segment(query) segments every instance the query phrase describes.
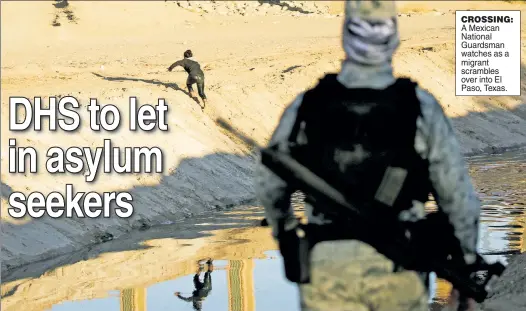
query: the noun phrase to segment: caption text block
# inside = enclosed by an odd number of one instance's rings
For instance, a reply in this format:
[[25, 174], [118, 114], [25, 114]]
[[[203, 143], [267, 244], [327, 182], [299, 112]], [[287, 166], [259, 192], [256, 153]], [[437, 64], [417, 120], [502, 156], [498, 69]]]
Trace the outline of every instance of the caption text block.
[[511, 96], [517, 96], [521, 94], [520, 77], [521, 63], [520, 59], [521, 53], [521, 11], [456, 11], [456, 96], [500, 96], [504, 95]]

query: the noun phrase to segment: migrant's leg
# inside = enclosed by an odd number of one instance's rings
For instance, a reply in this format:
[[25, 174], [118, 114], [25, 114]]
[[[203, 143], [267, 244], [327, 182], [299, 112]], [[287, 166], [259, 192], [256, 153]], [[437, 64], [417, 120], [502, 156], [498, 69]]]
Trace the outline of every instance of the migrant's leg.
[[210, 260], [207, 260], [207, 264], [208, 270], [207, 272], [213, 272], [214, 268], [213, 262], [212, 259], [208, 259]]
[[204, 91], [205, 82], [204, 81], [204, 77], [199, 77], [199, 79], [197, 79], [197, 87], [199, 95], [203, 100], [205, 100], [207, 99], [206, 95]]
[[193, 280], [194, 286], [196, 290], [200, 290], [203, 286], [205, 284], [201, 283], [201, 282], [199, 278], [200, 276], [200, 274], [195, 274]]
[[213, 272], [205, 272], [203, 284], [203, 288], [209, 291], [212, 289], [212, 284], [211, 273]]
[[196, 97], [195, 91], [193, 89], [192, 84], [187, 84], [187, 87], [191, 97], [194, 98]]
[[196, 79], [198, 93], [201, 98], [203, 101], [203, 109], [204, 109], [207, 103], [207, 99], [206, 95], [204, 91], [204, 85], [205, 87], [204, 81], [204, 77], [201, 76]]
[[370, 246], [360, 241], [348, 240], [346, 241], [327, 241], [317, 244], [311, 252], [311, 283], [300, 285], [301, 305], [302, 311], [326, 311], [331, 310], [354, 311], [428, 311], [428, 296], [423, 280], [417, 273], [412, 271], [394, 272], [394, 263]]
[[195, 92], [193, 89], [192, 84], [196, 83], [194, 82], [196, 81], [189, 76], [187, 79], [186, 84], [191, 97], [194, 98], [196, 97]]

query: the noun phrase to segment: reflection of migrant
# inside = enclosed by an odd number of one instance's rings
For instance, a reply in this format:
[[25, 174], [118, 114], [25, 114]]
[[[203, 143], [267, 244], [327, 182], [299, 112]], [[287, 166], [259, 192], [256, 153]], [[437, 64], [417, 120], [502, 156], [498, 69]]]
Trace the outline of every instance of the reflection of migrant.
[[200, 281], [200, 275], [203, 268], [200, 264], [198, 271], [194, 276], [193, 281], [195, 289], [190, 297], [183, 297], [180, 292], [173, 293], [180, 299], [188, 302], [192, 302], [194, 310], [198, 311], [202, 310], [202, 304], [205, 298], [208, 296], [212, 289], [212, 283], [211, 274], [213, 271], [213, 264], [211, 258], [207, 262], [207, 271], [204, 276], [203, 282]]
[[45, 196], [39, 192], [33, 192], [26, 197], [22, 192], [13, 192], [9, 197], [9, 205], [8, 212], [11, 217], [16, 218], [22, 218], [28, 216], [35, 218], [43, 217], [45, 213], [52, 218], [58, 218], [64, 216], [68, 218], [75, 216], [81, 218], [96, 218], [102, 216], [108, 219], [111, 215], [112, 200], [116, 203], [115, 213], [118, 217], [125, 218], [129, 217], [133, 214], [132, 195], [126, 192], [121, 193], [111, 192], [106, 192], [102, 194], [91, 192], [87, 193], [83, 192], [74, 193], [72, 184], [67, 184], [65, 196], [58, 192], [52, 192]]

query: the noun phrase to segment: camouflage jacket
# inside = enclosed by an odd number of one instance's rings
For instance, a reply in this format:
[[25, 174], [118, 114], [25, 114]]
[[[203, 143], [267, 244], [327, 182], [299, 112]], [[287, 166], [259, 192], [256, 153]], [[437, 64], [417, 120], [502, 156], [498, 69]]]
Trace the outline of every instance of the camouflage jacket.
[[[474, 191], [468, 171], [453, 129], [449, 120], [435, 97], [419, 87], [416, 91], [421, 104], [421, 110], [422, 116], [417, 119], [417, 129], [414, 147], [421, 157], [428, 160], [430, 181], [434, 189], [434, 196], [441, 211], [447, 214], [449, 219], [455, 230], [455, 235], [460, 241], [466, 255], [466, 261], [470, 261], [477, 247], [479, 224], [480, 203]], [[262, 165], [258, 165], [256, 169], [256, 195], [265, 209], [265, 214], [269, 224], [273, 229], [273, 236], [277, 236], [277, 229], [275, 225], [279, 219], [287, 219], [292, 222], [296, 221], [293, 215], [293, 210], [290, 203], [291, 193], [287, 189], [285, 182]], [[337, 79], [347, 88], [364, 88], [383, 89], [395, 81], [390, 64], [379, 67], [365, 67], [345, 60]], [[268, 144], [277, 144], [279, 149], [283, 152], [288, 152], [287, 140], [295, 122], [298, 108], [302, 102], [303, 94], [300, 94], [285, 110]], [[311, 206], [306, 205], [305, 210], [310, 223], [326, 223], [331, 221], [318, 214], [313, 215]], [[412, 206], [420, 215], [424, 215], [424, 206]]]

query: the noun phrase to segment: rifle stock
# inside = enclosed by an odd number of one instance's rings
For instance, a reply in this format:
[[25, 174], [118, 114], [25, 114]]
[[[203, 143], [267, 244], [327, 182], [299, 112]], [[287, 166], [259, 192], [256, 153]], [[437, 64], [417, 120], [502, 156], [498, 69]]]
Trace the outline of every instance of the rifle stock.
[[[443, 232], [443, 228], [450, 224], [446, 221], [442, 221], [433, 215], [417, 223], [402, 225], [396, 221], [370, 217], [348, 202], [344, 195], [290, 156], [271, 149], [259, 147], [256, 142], [233, 129], [226, 121], [219, 119], [218, 124], [261, 152], [261, 163], [298, 190], [321, 197], [333, 203], [332, 209], [349, 219], [353, 223], [345, 226], [345, 232], [328, 232], [335, 229], [322, 228], [314, 224], [300, 225], [292, 231], [286, 232], [279, 238], [281, 252], [284, 258], [286, 275], [290, 281], [301, 283], [309, 282], [308, 274], [298, 269], [308, 269], [308, 256], [305, 256], [306, 249], [310, 249], [318, 242], [329, 239], [331, 235], [364, 241], [374, 247], [381, 253], [406, 269], [424, 272], [435, 272], [437, 276], [450, 282], [463, 296], [472, 298], [480, 303], [487, 298], [490, 284], [503, 273], [505, 266], [499, 262], [488, 264], [478, 253], [474, 264], [466, 265], [452, 230], [449, 235], [438, 240], [431, 238], [438, 232]], [[376, 228], [381, 224], [383, 231], [390, 234], [379, 234], [370, 228]], [[486, 273], [483, 277], [475, 274]], [[291, 249], [291, 245], [297, 245], [295, 249]]]

